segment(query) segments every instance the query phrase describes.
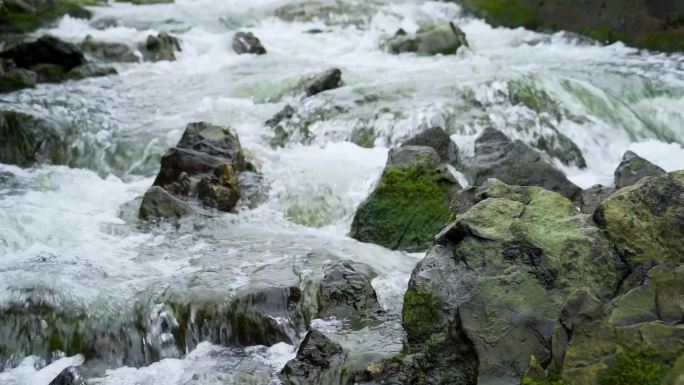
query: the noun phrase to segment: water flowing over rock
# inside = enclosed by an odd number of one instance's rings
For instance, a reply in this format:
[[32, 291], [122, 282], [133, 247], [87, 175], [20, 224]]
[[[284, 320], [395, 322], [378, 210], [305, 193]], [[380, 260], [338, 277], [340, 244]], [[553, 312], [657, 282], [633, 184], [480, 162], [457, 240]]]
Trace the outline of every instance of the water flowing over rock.
[[303, 86], [306, 96], [312, 96], [320, 93], [326, 91], [340, 87], [342, 83], [341, 77], [342, 73], [340, 69], [334, 68], [312, 76], [308, 79], [304, 81], [304, 86]]
[[79, 371], [76, 367], [68, 367], [61, 372], [58, 376], [51, 381], [48, 385], [86, 385], [86, 383]]
[[543, 159], [541, 155], [519, 140], [513, 141], [496, 129], [486, 128], [476, 141], [474, 155], [463, 159], [459, 166], [473, 184], [478, 185], [490, 178], [497, 178], [505, 183], [524, 186], [538, 186], [558, 193], [574, 201], [580, 199], [581, 189], [568, 180], [562, 172]]
[[445, 225], [448, 218], [448, 209], [451, 197], [460, 187], [433, 148], [420, 146], [406, 146], [391, 151], [383, 175], [372, 193], [358, 208], [352, 224], [350, 236], [360, 241], [375, 243], [393, 249], [417, 251], [425, 249], [431, 244], [435, 234]]
[[140, 209], [139, 215], [141, 219], [148, 220], [170, 218], [178, 218], [192, 214], [192, 208], [182, 201], [174, 197], [161, 187], [157, 186], [153, 186], [144, 195]]
[[266, 54], [266, 50], [260, 41], [255, 35], [250, 32], [237, 32], [234, 37], [232, 43], [232, 47], [234, 51], [238, 54], [252, 54], [261, 55]]
[[146, 43], [140, 45], [140, 49], [142, 53], [144, 60], [156, 62], [159, 61], [176, 61], [175, 52], [182, 50], [179, 39], [166, 33], [161, 33], [156, 36], [151, 35], [147, 37]]
[[281, 372], [282, 380], [289, 385], [319, 385], [333, 383], [339, 383], [340, 371], [346, 357], [345, 353], [340, 345], [332, 341], [319, 331], [313, 330], [307, 333], [298, 350], [296, 358], [288, 362]]
[[452, 22], [445, 26], [432, 26], [424, 27], [419, 30], [413, 35], [407, 34], [404, 30], [400, 30], [391, 38], [386, 43], [390, 52], [396, 54], [408, 52], [414, 52], [422, 55], [451, 54], [455, 54], [460, 47], [468, 45], [465, 33]]
[[80, 45], [80, 48], [86, 53], [100, 60], [115, 62], [123, 62], [134, 63], [139, 61], [139, 59], [128, 45], [121, 43], [117, 43], [96, 41], [90, 34]]
[[636, 183], [644, 177], [653, 176], [659, 176], [666, 173], [663, 169], [642, 158], [633, 152], [628, 150], [624, 155], [620, 164], [615, 172], [615, 186], [618, 190]]
[[448, 164], [456, 165], [459, 161], [459, 155], [458, 148], [454, 142], [450, 138], [448, 134], [441, 127], [433, 127], [424, 130], [415, 135], [402, 143], [402, 146], [426, 146], [434, 149], [440, 157], [442, 161]]
[[0, 162], [26, 167], [38, 163], [65, 164], [68, 158], [67, 145], [61, 137], [55, 124], [28, 114], [11, 111], [0, 111]]

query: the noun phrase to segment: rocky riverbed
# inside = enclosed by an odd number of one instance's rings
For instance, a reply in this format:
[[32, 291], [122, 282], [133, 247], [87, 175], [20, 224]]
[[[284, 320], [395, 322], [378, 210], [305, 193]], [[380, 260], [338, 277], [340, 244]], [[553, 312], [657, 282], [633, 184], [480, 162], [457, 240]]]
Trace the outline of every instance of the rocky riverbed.
[[[4, 0], [0, 46], [0, 384], [59, 385], [208, 384], [674, 385], [684, 380], [684, 57], [680, 52], [681, 10], [676, 3], [651, 1], [593, 13], [599, 2], [588, 2], [581, 11], [571, 2], [440, 2], [403, 0], [255, 1], [196, 0], [111, 2]], [[589, 20], [585, 30], [576, 21]]]

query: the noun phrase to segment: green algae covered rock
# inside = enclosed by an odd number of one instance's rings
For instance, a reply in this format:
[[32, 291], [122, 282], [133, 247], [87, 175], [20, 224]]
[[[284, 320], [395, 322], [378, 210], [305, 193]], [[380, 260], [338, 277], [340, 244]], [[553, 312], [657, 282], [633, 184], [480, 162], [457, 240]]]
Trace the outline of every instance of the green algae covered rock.
[[680, 263], [684, 261], [684, 190], [684, 171], [677, 171], [662, 176], [645, 178], [636, 184], [621, 190], [603, 202], [597, 209], [594, 216], [596, 221], [605, 231], [607, 236], [617, 249], [626, 263], [633, 269], [643, 265], [651, 265], [668, 261]]
[[[435, 245], [413, 271], [405, 297], [402, 318], [407, 337], [407, 357], [426, 357], [438, 339], [463, 347], [460, 351], [437, 350], [439, 355], [454, 354], [434, 361], [409, 380], [416, 381], [419, 376], [428, 380], [416, 383], [435, 384], [444, 383], [444, 372], [455, 371], [464, 379], [463, 385], [496, 381], [519, 382], [533, 355], [546, 364], [552, 357], [551, 344], [555, 324], [568, 297], [580, 287], [597, 297], [608, 300], [618, 287], [618, 274], [610, 244], [588, 215], [579, 213], [571, 201], [558, 194], [536, 187], [509, 186], [493, 179], [476, 194], [471, 195], [471, 207], [458, 214], [455, 220], [437, 236]], [[394, 371], [406, 372], [406, 368], [395, 366]]]
[[455, 54], [460, 47], [468, 45], [465, 33], [458, 27], [451, 22], [447, 25], [441, 26], [428, 26], [422, 28], [412, 35], [407, 34], [404, 30], [400, 30], [391, 38], [386, 43], [387, 47], [391, 53], [398, 54], [408, 52], [414, 52], [422, 55], [451, 54]]
[[566, 30], [582, 34], [607, 43], [622, 41], [635, 47], [666, 51], [680, 51], [684, 49], [684, 26], [681, 22], [684, 11], [684, 3], [676, 0], [615, 1], [591, 0], [580, 2], [573, 0], [549, 0], [545, 1], [527, 0], [455, 0], [469, 10], [484, 18], [493, 25], [515, 28], [522, 27], [538, 30]]
[[84, 6], [102, 4], [96, 0], [57, 0], [53, 1], [39, 0], [26, 0], [22, 1], [12, 0], [7, 0], [1, 3], [0, 16], [0, 34], [6, 34], [10, 33], [19, 34], [28, 33], [55, 21], [66, 15], [77, 18], [83, 18], [87, 19], [91, 17], [91, 12], [84, 8]]
[[389, 248], [413, 251], [424, 250], [431, 244], [434, 237], [446, 223], [448, 219], [448, 208], [452, 196], [460, 187], [453, 177], [441, 162], [439, 156], [431, 147], [407, 146], [392, 151], [389, 161], [376, 188], [357, 210], [351, 229], [351, 237], [361, 241], [375, 243]]

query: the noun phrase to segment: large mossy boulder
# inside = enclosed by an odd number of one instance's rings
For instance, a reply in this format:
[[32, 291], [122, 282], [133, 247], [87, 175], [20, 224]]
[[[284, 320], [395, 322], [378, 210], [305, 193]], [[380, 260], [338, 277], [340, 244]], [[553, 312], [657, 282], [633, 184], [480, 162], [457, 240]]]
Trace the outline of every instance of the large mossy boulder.
[[452, 195], [461, 188], [433, 148], [421, 146], [406, 146], [390, 151], [387, 165], [377, 185], [371, 194], [358, 208], [351, 227], [351, 237], [361, 241], [374, 243], [393, 249], [414, 251], [426, 249], [432, 242], [436, 233], [445, 225], [448, 219], [448, 209]]
[[89, 19], [92, 13], [83, 7], [85, 5], [96, 5], [99, 1], [77, 0], [54, 0], [50, 1], [40, 0], [6, 0], [0, 4], [0, 34], [21, 34], [28, 33], [45, 26], [57, 20], [65, 15], [77, 18]]
[[[490, 181], [487, 187], [470, 196], [472, 206], [459, 216], [437, 236], [436, 243], [413, 271], [404, 299], [403, 326], [407, 335], [407, 355], [386, 365], [385, 372], [388, 377], [411, 374], [403, 383], [434, 384], [452, 383], [471, 384], [490, 382], [513, 383], [520, 381], [532, 355], [545, 363], [552, 357], [551, 344], [555, 324], [567, 298], [580, 287], [598, 298], [610, 299], [618, 286], [619, 276], [611, 246], [589, 216], [578, 212], [573, 202], [556, 193], [537, 187], [508, 186], [498, 181]], [[412, 369], [418, 361], [421, 370]]]
[[464, 157], [459, 166], [473, 185], [480, 185], [490, 178], [496, 178], [507, 184], [525, 186], [538, 186], [558, 193], [573, 201], [580, 201], [582, 190], [567, 179], [565, 175], [542, 157], [542, 155], [519, 140], [512, 140], [498, 130], [491, 128], [486, 128], [476, 140], [473, 156]]
[[454, 0], [469, 10], [482, 17], [494, 26], [523, 27], [539, 30], [565, 30], [579, 33], [609, 43], [619, 40], [636, 47], [667, 51], [684, 51], [684, 26], [681, 22], [684, 12], [684, 3], [677, 0], [613, 1], [591, 0], [580, 2], [573, 0], [550, 0], [546, 1], [526, 0]]
[[657, 177], [648, 177], [629, 187], [622, 189], [603, 202], [596, 210], [594, 217], [599, 226], [605, 230], [607, 236], [615, 246], [623, 259], [631, 269], [637, 269], [643, 266], [647, 267], [667, 261], [684, 262], [684, 191], [684, 170]]
[[13, 111], [0, 111], [0, 163], [14, 164], [19, 166], [26, 167], [39, 163], [58, 164], [65, 164], [69, 159], [68, 148], [56, 124], [27, 114]]
[[433, 26], [423, 27], [414, 34], [407, 34], [404, 30], [400, 30], [385, 43], [390, 52], [396, 54], [411, 52], [422, 55], [451, 54], [455, 54], [460, 47], [468, 45], [465, 33], [453, 23], [442, 26]]

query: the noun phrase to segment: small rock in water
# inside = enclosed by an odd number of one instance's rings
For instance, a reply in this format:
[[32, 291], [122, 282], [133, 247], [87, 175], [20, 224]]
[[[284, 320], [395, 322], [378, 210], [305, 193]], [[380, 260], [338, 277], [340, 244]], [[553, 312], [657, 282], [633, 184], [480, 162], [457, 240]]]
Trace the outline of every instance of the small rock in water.
[[48, 385], [86, 385], [86, 383], [79, 371], [76, 367], [68, 367], [61, 372], [58, 376], [51, 381]]
[[81, 49], [86, 53], [100, 60], [116, 62], [132, 62], [130, 63], [138, 62], [138, 58], [131, 48], [127, 45], [122, 43], [102, 42], [94, 40], [92, 36], [88, 35], [84, 41], [80, 45]]
[[146, 220], [168, 219], [179, 218], [184, 216], [191, 215], [193, 211], [189, 205], [171, 195], [165, 190], [158, 186], [152, 186], [145, 194], [140, 208], [139, 215], [141, 219]]
[[254, 54], [259, 55], [266, 54], [266, 50], [258, 38], [250, 32], [237, 32], [234, 37], [232, 43], [232, 47], [234, 51], [238, 54]]
[[633, 185], [644, 177], [665, 175], [666, 171], [631, 151], [627, 151], [624, 155], [620, 164], [616, 170], [614, 176], [616, 189], [621, 189], [625, 187]]
[[340, 87], [342, 85], [342, 81], [341, 77], [342, 73], [340, 69], [334, 68], [315, 75], [305, 81], [304, 87], [305, 93], [307, 97], [315, 95], [322, 92]]
[[382, 309], [378, 301], [376, 293], [367, 277], [354, 269], [351, 265], [344, 263], [329, 268], [319, 286], [318, 303], [318, 317], [323, 319], [333, 317], [340, 319], [369, 319], [381, 313]]
[[281, 372], [281, 377], [285, 384], [290, 385], [311, 385], [324, 384], [323, 379], [326, 378], [326, 373], [340, 369], [346, 358], [346, 354], [340, 344], [332, 341], [319, 331], [312, 330], [307, 333], [298, 350], [295, 358], [287, 363]]
[[441, 158], [443, 162], [454, 165], [458, 163], [459, 155], [458, 148], [445, 131], [440, 127], [433, 127], [424, 130], [405, 141], [401, 146], [427, 146], [433, 148]]
[[422, 28], [413, 35], [409, 35], [405, 31], [400, 29], [395, 35], [386, 42], [390, 52], [396, 54], [408, 52], [413, 52], [424, 55], [449, 54], [455, 54], [460, 47], [468, 45], [465, 33], [459, 27], [452, 23], [445, 26], [431, 26]]
[[151, 35], [147, 37], [146, 43], [140, 46], [143, 57], [146, 61], [175, 61], [176, 59], [174, 51], [181, 51], [180, 41], [176, 38], [166, 33], [161, 33], [156, 36]]

